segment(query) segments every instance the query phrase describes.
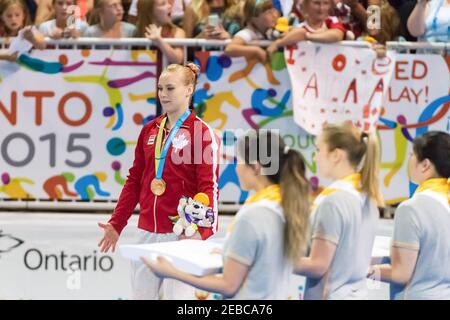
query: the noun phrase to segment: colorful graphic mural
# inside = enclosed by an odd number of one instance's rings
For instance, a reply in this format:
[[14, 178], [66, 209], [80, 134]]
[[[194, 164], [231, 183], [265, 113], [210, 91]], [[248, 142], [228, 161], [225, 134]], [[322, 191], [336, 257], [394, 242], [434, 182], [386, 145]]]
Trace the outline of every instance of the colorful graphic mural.
[[[141, 127], [156, 117], [156, 53], [151, 51], [106, 50], [53, 50], [20, 57], [18, 67], [0, 61], [0, 177], [0, 198], [36, 198], [92, 200], [97, 199], [117, 200], [133, 160], [135, 144]], [[292, 81], [286, 66], [295, 62], [297, 55], [276, 53], [270, 64], [265, 65], [243, 58], [229, 58], [221, 52], [204, 51], [196, 53], [195, 61], [202, 68], [194, 98], [195, 111], [222, 136], [222, 160], [219, 184], [221, 191], [220, 200], [224, 202], [243, 202], [249, 194], [240, 188], [236, 172], [235, 145], [237, 137], [245, 130], [253, 128], [278, 129], [288, 145], [302, 152], [307, 164], [309, 178], [314, 191], [318, 192], [327, 182], [318, 177], [314, 157], [314, 136], [294, 123], [293, 94], [306, 88]], [[430, 70], [449, 70], [449, 61], [438, 55], [392, 54], [391, 70], [392, 74], [390, 84], [384, 84], [385, 95], [382, 107], [377, 110], [379, 117], [378, 127], [382, 145], [382, 169], [381, 176], [383, 191], [388, 203], [395, 203], [408, 197], [415, 187], [409, 183], [406, 166], [412, 139], [429, 130], [441, 130], [450, 132], [450, 101], [448, 76], [432, 77]], [[330, 70], [340, 70], [350, 62], [338, 54], [329, 56]], [[374, 63], [370, 72], [382, 72], [383, 66]], [[345, 72], [341, 72], [343, 82], [351, 83]]]

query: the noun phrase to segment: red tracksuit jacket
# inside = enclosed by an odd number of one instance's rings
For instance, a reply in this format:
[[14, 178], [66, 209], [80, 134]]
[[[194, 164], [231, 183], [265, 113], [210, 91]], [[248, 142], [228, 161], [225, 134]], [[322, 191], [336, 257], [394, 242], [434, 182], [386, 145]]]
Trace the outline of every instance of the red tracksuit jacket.
[[[218, 227], [218, 202], [219, 192], [218, 187], [220, 139], [208, 125], [195, 114], [193, 110], [174, 138], [168, 150], [162, 177], [166, 184], [166, 191], [160, 196], [155, 196], [150, 189], [151, 182], [155, 177], [155, 149], [157, 133], [165, 114], [155, 119], [143, 127], [138, 139], [137, 145], [135, 149], [135, 158], [113, 214], [109, 222], [120, 235], [138, 202], [140, 206], [140, 214], [138, 228], [157, 233], [172, 233], [173, 224], [168, 217], [176, 215], [179, 199], [183, 196], [193, 197], [197, 192], [203, 192], [208, 195], [214, 214], [214, 223], [212, 228], [199, 228], [202, 239], [206, 239], [216, 232]], [[170, 131], [165, 127], [163, 139], [163, 144]]]

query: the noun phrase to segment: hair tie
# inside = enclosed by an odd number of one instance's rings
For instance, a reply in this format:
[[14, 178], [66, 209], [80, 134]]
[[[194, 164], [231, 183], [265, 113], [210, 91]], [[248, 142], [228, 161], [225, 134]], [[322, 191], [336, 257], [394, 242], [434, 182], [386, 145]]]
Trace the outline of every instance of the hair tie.
[[287, 155], [290, 149], [291, 148], [287, 145], [285, 145], [284, 149], [283, 154]]
[[190, 69], [190, 70], [194, 75], [195, 79], [197, 79], [198, 75], [196, 68], [197, 68], [194, 64], [190, 63], [184, 66]]

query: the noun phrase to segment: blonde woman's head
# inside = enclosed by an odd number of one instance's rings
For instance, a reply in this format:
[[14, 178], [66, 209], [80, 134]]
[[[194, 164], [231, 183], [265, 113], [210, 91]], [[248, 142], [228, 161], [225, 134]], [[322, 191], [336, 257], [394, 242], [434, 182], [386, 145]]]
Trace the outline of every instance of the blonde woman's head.
[[199, 74], [199, 67], [192, 63], [185, 64], [187, 65], [171, 64], [161, 73], [158, 83], [158, 97], [164, 110], [169, 113], [174, 112], [189, 105], [194, 92], [198, 74]]

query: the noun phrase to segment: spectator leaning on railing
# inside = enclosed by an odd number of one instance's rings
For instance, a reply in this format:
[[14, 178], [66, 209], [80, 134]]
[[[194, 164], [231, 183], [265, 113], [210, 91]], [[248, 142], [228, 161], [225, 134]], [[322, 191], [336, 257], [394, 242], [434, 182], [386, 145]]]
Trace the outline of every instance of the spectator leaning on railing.
[[332, 0], [304, 0], [303, 5], [306, 18], [298, 27], [292, 29], [283, 37], [273, 42], [267, 49], [269, 56], [283, 46], [292, 45], [298, 42], [307, 40], [317, 42], [330, 43], [344, 40], [347, 30], [339, 19], [333, 16], [329, 16], [329, 13], [333, 4]]
[[0, 37], [6, 38], [6, 44], [9, 44], [12, 38], [17, 36], [23, 30], [24, 39], [28, 40], [35, 47], [41, 49], [45, 48], [45, 43], [43, 35], [31, 25], [31, 22], [28, 10], [25, 4], [22, 0], [2, 0], [0, 3], [0, 21], [1, 19]]
[[170, 63], [177, 63], [181, 64], [184, 60], [184, 50], [180, 47], [173, 47], [163, 40], [165, 38], [185, 38], [185, 32], [180, 28], [174, 25], [171, 20], [171, 16], [172, 4], [167, 0], [138, 0], [138, 16], [136, 37], [145, 37], [153, 41], [153, 44], [160, 49], [163, 55], [165, 55]]
[[122, 21], [124, 11], [120, 0], [95, 0], [94, 5], [94, 10], [90, 17], [90, 22], [91, 26], [88, 27], [83, 35], [85, 37], [119, 38], [128, 38], [134, 36], [136, 29], [134, 25]]
[[268, 30], [275, 27], [277, 18], [279, 17], [278, 11], [274, 8], [271, 0], [246, 0], [244, 7], [244, 15], [247, 26], [236, 34], [230, 44], [225, 49], [225, 54], [234, 57], [243, 56], [247, 58], [256, 58], [260, 63], [265, 63], [268, 59], [266, 51], [259, 46], [249, 45], [250, 42], [258, 40], [267, 40], [267, 36], [266, 34]]
[[450, 42], [450, 0], [432, 0], [428, 1], [424, 0], [418, 0], [416, 5], [407, 21], [407, 27], [411, 35], [418, 37], [418, 41], [441, 42]]
[[[218, 0], [214, 1], [200, 0], [194, 0], [186, 8], [183, 23], [183, 27], [186, 33], [187, 37], [191, 38], [214, 39], [229, 39], [241, 29], [241, 23], [242, 17], [241, 13], [242, 9], [243, 1], [231, 0]], [[217, 17], [215, 23], [213, 20], [214, 16]]]
[[69, 15], [68, 8], [71, 6], [76, 5], [76, 0], [53, 0], [53, 9], [55, 13], [55, 19], [50, 20], [43, 23], [39, 25], [39, 31], [43, 33], [44, 35], [53, 39], [68, 38], [77, 38], [81, 36], [85, 31], [88, 26], [86, 22], [79, 19], [74, 21], [74, 25], [68, 25], [69, 19]]
[[[54, 7], [53, 0], [39, 0], [39, 4], [37, 8], [36, 17], [34, 21], [36, 25], [40, 25], [40, 24], [53, 18], [54, 14]], [[79, 17], [81, 20], [86, 21], [87, 13], [93, 9], [94, 3], [93, 5], [94, 0], [76, 0], [76, 4], [78, 7], [80, 16]], [[26, 0], [31, 1], [33, 0]]]
[[[189, 4], [192, 0], [169, 0], [170, 4], [172, 5], [171, 18], [173, 23], [181, 27], [182, 21], [184, 15], [185, 9]], [[138, 14], [138, 0], [132, 0], [128, 11], [127, 21], [134, 24], [136, 23]]]

